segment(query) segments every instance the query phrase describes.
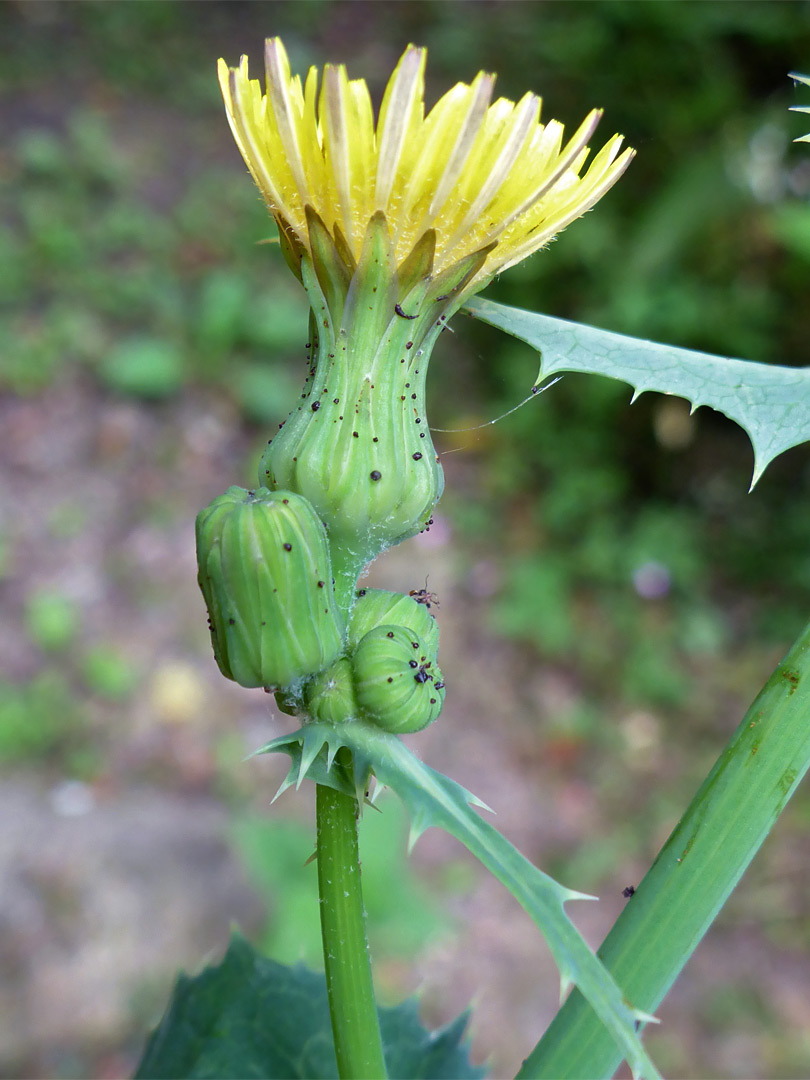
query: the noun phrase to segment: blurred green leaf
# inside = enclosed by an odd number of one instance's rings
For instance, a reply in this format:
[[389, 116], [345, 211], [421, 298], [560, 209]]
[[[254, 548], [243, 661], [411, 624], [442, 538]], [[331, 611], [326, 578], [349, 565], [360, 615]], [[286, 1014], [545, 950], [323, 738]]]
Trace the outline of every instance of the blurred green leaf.
[[71, 689], [64, 676], [54, 671], [44, 671], [28, 683], [18, 684], [0, 681], [0, 763], [36, 760], [70, 743], [72, 737], [81, 731], [82, 719], [74, 701]]
[[16, 143], [16, 153], [22, 167], [31, 174], [48, 177], [58, 177], [65, 169], [67, 164], [65, 149], [62, 141], [56, 134], [46, 129], [33, 127], [22, 132]]
[[[315, 866], [306, 864], [315, 847], [312, 830], [293, 822], [249, 817], [235, 824], [231, 833], [250, 878], [267, 904], [268, 922], [261, 936], [261, 951], [284, 963], [300, 960], [318, 967], [321, 963], [322, 946], [318, 913], [318, 892]], [[380, 800], [380, 813], [367, 813], [359, 825], [363, 859], [363, 891], [368, 920], [368, 934], [372, 952], [378, 962], [393, 957], [416, 954], [438, 936], [447, 923], [437, 899], [417, 877], [407, 859], [407, 823], [400, 803], [391, 798]]]
[[80, 612], [74, 601], [55, 591], [41, 589], [34, 592], [27, 598], [25, 608], [25, 627], [30, 637], [44, 649], [54, 651], [62, 650], [72, 643], [80, 629]]
[[120, 700], [132, 693], [138, 682], [137, 672], [123, 654], [113, 646], [99, 645], [87, 651], [82, 658], [81, 667], [83, 678], [88, 688], [97, 695], [113, 700]]
[[508, 577], [503, 591], [496, 597], [491, 610], [491, 623], [496, 631], [506, 636], [523, 638], [532, 642], [543, 654], [558, 657], [570, 650], [575, 638], [575, 630], [569, 568], [559, 556], [545, 557], [541, 556], [513, 561], [508, 568]]
[[220, 269], [207, 274], [201, 285], [194, 325], [195, 333], [203, 350], [208, 353], [222, 353], [233, 347], [242, 333], [248, 296], [247, 290], [248, 280], [236, 271]]
[[[324, 976], [299, 965], [289, 968], [260, 956], [236, 933], [220, 966], [207, 968], [197, 977], [180, 976], [163, 1020], [151, 1036], [135, 1075], [136, 1080], [179, 1080], [186, 1078], [252, 1077], [258, 1080], [333, 1080], [337, 1074]], [[484, 1075], [483, 1070], [472, 1067], [462, 1040], [468, 1017], [463, 1015], [439, 1031], [429, 1032], [420, 1024], [416, 1003], [409, 1000], [394, 1008], [378, 1010], [389, 1077], [405, 1080], [430, 1077], [436, 1080], [473, 1080]]]
[[263, 364], [249, 364], [237, 368], [233, 374], [233, 388], [237, 401], [248, 418], [259, 423], [273, 423], [276, 427], [280, 418], [285, 417], [292, 408], [300, 392], [300, 386], [288, 370], [279, 366]]
[[770, 218], [770, 226], [774, 236], [781, 242], [786, 249], [806, 262], [810, 262], [810, 206], [805, 203], [790, 202], [781, 204], [773, 209]]
[[126, 395], [148, 399], [158, 399], [170, 396], [179, 390], [183, 382], [184, 368], [182, 355], [174, 345], [162, 339], [145, 337], [129, 339], [116, 346], [108, 356], [102, 360], [99, 366], [99, 373], [103, 381], [114, 390]]

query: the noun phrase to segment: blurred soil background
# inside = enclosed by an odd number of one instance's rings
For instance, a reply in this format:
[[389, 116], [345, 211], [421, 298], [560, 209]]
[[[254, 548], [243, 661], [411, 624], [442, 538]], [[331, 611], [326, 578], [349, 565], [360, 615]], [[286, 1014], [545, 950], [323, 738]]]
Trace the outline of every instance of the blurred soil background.
[[[556, 2], [58, 3], [42, 0], [0, 6], [0, 384], [0, 597], [0, 1072], [3, 1076], [108, 1078], [129, 1075], [180, 966], [193, 971], [222, 954], [232, 921], [279, 960], [319, 963], [311, 792], [270, 800], [286, 772], [283, 759], [242, 759], [290, 724], [265, 695], [226, 684], [215, 668], [195, 579], [192, 521], [197, 511], [232, 483], [251, 484], [261, 447], [292, 405], [303, 370], [306, 306], [270, 237], [274, 229], [232, 142], [215, 83], [215, 59], [248, 53], [258, 73], [264, 36], [282, 34], [296, 67], [345, 60], [378, 94], [405, 43], [429, 46], [429, 98], [483, 68], [499, 72], [501, 94], [543, 93], [545, 114], [575, 125], [593, 104], [606, 109], [599, 141], [619, 129], [640, 152], [628, 173], [592, 214], [488, 290], [489, 297], [644, 337], [764, 362], [809, 363], [810, 148], [790, 141], [807, 130], [807, 119], [786, 109], [809, 98], [786, 74], [810, 66], [810, 8], [806, 2]], [[442, 720], [414, 742], [420, 753], [497, 809], [499, 827], [546, 871], [602, 900], [574, 912], [589, 940], [598, 944], [765, 679], [810, 613], [810, 452], [787, 452], [747, 495], [753, 456], [744, 434], [720, 415], [648, 394], [631, 407], [626, 385], [571, 376], [501, 424], [438, 438], [449, 483], [432, 531], [380, 559], [370, 582], [437, 592], [448, 700]], [[406, 822], [392, 799], [364, 822], [363, 858], [376, 978], [386, 1002], [418, 990], [426, 1023], [441, 1024], [473, 1002], [473, 1053], [497, 1077], [512, 1075], [555, 1011], [558, 981], [547, 951], [516, 904], [447, 837], [430, 832], [404, 861]], [[810, 791], [803, 787], [660, 1012], [648, 1042], [662, 1071], [681, 1077], [810, 1076]], [[527, 394], [538, 366], [530, 349], [459, 317], [437, 348], [429, 389], [433, 425], [466, 429], [496, 417]]]

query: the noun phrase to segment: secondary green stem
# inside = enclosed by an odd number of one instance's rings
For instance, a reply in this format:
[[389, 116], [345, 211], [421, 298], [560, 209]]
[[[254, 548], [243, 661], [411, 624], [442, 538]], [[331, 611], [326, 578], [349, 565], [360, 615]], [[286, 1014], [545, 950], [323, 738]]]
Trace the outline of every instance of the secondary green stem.
[[361, 888], [357, 830], [357, 800], [326, 786], [318, 785], [316, 797], [317, 813], [317, 850], [321, 921], [327, 987], [338, 1070], [341, 1080], [379, 1080], [387, 1076], [372, 980], [370, 959], [365, 930], [365, 915]]
[[[810, 624], [765, 685], [597, 954], [635, 1007], [652, 1012], [657, 1007], [730, 894], [810, 765]], [[518, 1074], [520, 1080], [582, 1080], [613, 1076], [623, 1057], [615, 1041], [579, 992], [573, 992]]]

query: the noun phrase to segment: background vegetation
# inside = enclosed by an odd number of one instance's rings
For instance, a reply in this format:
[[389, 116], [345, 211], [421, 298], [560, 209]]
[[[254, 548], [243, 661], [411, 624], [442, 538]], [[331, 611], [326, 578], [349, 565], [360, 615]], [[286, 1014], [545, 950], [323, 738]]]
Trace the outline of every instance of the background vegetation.
[[[239, 758], [268, 737], [269, 707], [216, 681], [195, 588], [190, 518], [229, 483], [248, 481], [259, 451], [296, 396], [306, 330], [305, 305], [275, 248], [258, 245], [273, 229], [231, 142], [214, 79], [214, 60], [247, 52], [258, 71], [263, 36], [281, 33], [297, 67], [343, 59], [378, 92], [407, 41], [428, 45], [430, 95], [484, 68], [498, 72], [501, 94], [543, 93], [545, 114], [575, 125], [592, 104], [604, 106], [603, 136], [621, 130], [640, 153], [624, 179], [594, 211], [550, 247], [491, 286], [491, 298], [661, 341], [767, 362], [809, 363], [810, 154], [790, 142], [807, 127], [786, 106], [805, 101], [785, 73], [809, 68], [810, 4], [775, 0], [605, 0], [598, 2], [142, 2], [10, 3], [0, 8], [0, 35], [7, 43], [0, 86], [0, 369], [4, 487], [0, 524], [0, 768], [9, 780], [7, 926], [0, 915], [0, 978], [27, 992], [1, 1056], [9, 1073], [102, 1076], [126, 1069], [141, 1027], [159, 1010], [170, 970], [224, 941], [229, 914], [239, 914], [279, 960], [299, 956], [293, 941], [313, 942], [305, 874], [307, 807], [281, 805], [300, 822], [262, 821], [271, 781]], [[777, 460], [750, 496], [751, 453], [744, 435], [721, 416], [649, 394], [632, 406], [622, 384], [571, 376], [507, 420], [479, 431], [439, 435], [449, 480], [433, 548], [392, 553], [391, 580], [407, 589], [423, 564], [443, 603], [439, 618], [459, 683], [473, 666], [488, 677], [449, 709], [423, 752], [513, 820], [513, 837], [546, 868], [576, 888], [614, 895], [642, 871], [773, 664], [807, 618], [810, 598], [810, 454], [802, 447]], [[810, 978], [808, 970], [808, 795], [800, 793], [716, 931], [714, 961], [667, 1008], [654, 1050], [665, 1070], [678, 1075], [798, 1075], [810, 1070]], [[267, 903], [218, 911], [218, 930], [132, 962], [126, 1000], [114, 1015], [96, 1007], [107, 986], [89, 962], [88, 1021], [49, 1025], [66, 957], [93, 956], [92, 897], [121, 871], [116, 861], [66, 870], [57, 853], [38, 855], [31, 837], [102, 818], [131, 828], [121, 807], [167, 798], [180, 823], [191, 807], [225, 805], [228, 818], [213, 822]], [[493, 419], [526, 395], [538, 367], [531, 350], [460, 318], [437, 349], [430, 394], [434, 426], [466, 429]], [[400, 888], [387, 890], [385, 863], [371, 897], [382, 954], [378, 974], [391, 994], [414, 985], [402, 953], [447, 924], [408, 870]], [[534, 1043], [546, 1003], [509, 1003], [512, 1031], [476, 1029], [497, 1076]], [[475, 913], [470, 866], [430, 844], [419, 870], [460, 920]], [[161, 917], [160, 894], [146, 888], [127, 931], [133, 952]], [[482, 946], [476, 986], [501, 986], [496, 960]], [[44, 945], [16, 908], [21, 895], [40, 906]], [[148, 851], [170, 878], [178, 857], [161, 849], [159, 827]], [[455, 1009], [440, 989], [424, 1002], [437, 1021]], [[454, 967], [450, 943], [422, 976]], [[15, 798], [34, 792], [30, 829]], [[393, 839], [368, 840], [383, 861]], [[511, 980], [530, 996], [535, 972]]]

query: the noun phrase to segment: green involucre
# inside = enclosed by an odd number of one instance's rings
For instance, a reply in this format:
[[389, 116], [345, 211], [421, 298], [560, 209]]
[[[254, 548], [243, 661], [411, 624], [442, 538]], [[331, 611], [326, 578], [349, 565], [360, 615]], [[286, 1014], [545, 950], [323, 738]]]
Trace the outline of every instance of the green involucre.
[[338, 723], [359, 717], [359, 708], [356, 699], [351, 661], [346, 658], [341, 658], [315, 677], [306, 685], [304, 693], [305, 711], [310, 718], [317, 721], [331, 723]]
[[309, 499], [326, 525], [336, 565], [351, 564], [355, 579], [362, 566], [388, 547], [430, 526], [430, 515], [443, 490], [443, 473], [432, 443], [425, 408], [425, 382], [431, 349], [457, 304], [462, 285], [482, 264], [487, 252], [476, 252], [442, 275], [433, 275], [434, 234], [427, 232], [404, 265], [397, 267], [388, 226], [381, 212], [370, 220], [360, 260], [356, 265], [348, 251], [339, 246], [314, 212], [307, 214], [313, 253], [296, 252], [296, 266], [312, 307], [309, 369], [300, 402], [263, 454], [258, 481], [271, 489], [292, 489]]
[[420, 637], [434, 657], [438, 652], [439, 626], [435, 619], [428, 611], [426, 606], [409, 595], [378, 589], [360, 589], [353, 607], [348, 626], [347, 647], [354, 650], [361, 640], [369, 631], [382, 624], [391, 624], [403, 626]]
[[438, 716], [444, 699], [442, 676], [436, 664], [440, 629], [425, 605], [408, 595], [375, 589], [358, 591], [347, 631], [344, 654], [320, 672], [276, 691], [276, 703], [282, 712], [332, 724], [363, 719], [387, 730], [404, 733], [420, 730]]
[[402, 626], [384, 624], [375, 628], [364, 636], [354, 653], [353, 666], [356, 696], [362, 715], [387, 731], [399, 734], [419, 731], [437, 718], [443, 706], [445, 693], [441, 672], [435, 662], [435, 656], [417, 634]]
[[344, 625], [335, 601], [330, 557], [325, 528], [308, 500], [289, 491], [246, 490], [233, 486], [198, 515], [196, 524], [199, 583], [207, 605], [215, 657], [222, 673], [245, 687], [292, 688], [296, 682], [324, 669], [342, 653]]

